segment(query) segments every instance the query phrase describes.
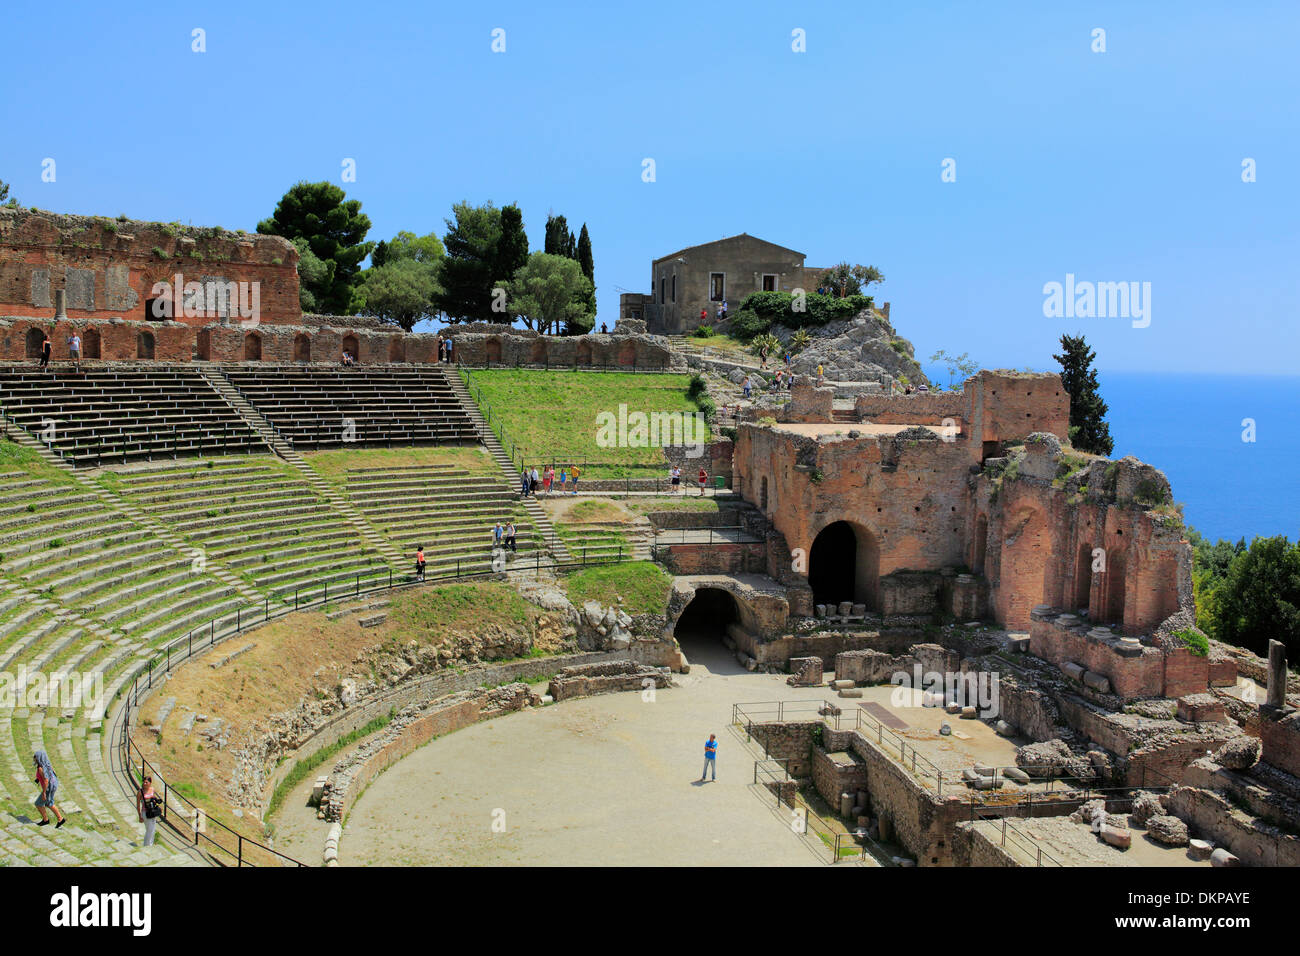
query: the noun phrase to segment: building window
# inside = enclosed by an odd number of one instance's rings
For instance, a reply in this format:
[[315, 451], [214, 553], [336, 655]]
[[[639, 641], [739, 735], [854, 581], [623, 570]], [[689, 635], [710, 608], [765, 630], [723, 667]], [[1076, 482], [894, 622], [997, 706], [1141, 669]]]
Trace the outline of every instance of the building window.
[[709, 297], [711, 301], [720, 302], [725, 299], [725, 273], [714, 272], [710, 274], [709, 287]]
[[772, 292], [777, 291], [777, 275], [773, 274], [764, 274], [762, 277], [762, 291], [767, 292]]
[[671, 292], [671, 301], [675, 304], [676, 298], [676, 274], [672, 275]]

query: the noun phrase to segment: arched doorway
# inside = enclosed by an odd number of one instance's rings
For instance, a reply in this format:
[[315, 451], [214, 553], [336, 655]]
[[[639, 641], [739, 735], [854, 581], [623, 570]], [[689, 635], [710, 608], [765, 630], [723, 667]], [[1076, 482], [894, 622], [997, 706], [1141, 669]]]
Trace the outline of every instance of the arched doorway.
[[388, 345], [388, 362], [393, 363], [403, 363], [405, 360], [405, 343], [403, 338], [399, 336], [394, 336], [390, 338]]
[[293, 358], [295, 362], [309, 363], [311, 360], [311, 341], [309, 336], [305, 333], [298, 333], [294, 339], [294, 345]]
[[261, 336], [253, 331], [245, 335], [244, 344], [243, 357], [244, 361], [261, 361], [262, 357], [262, 343]]
[[868, 530], [842, 520], [831, 523], [821, 530], [814, 540], [808, 556], [808, 581], [813, 591], [814, 603], [832, 605], [846, 601], [865, 604], [869, 610], [878, 610], [879, 549], [875, 536]]
[[692, 667], [702, 666], [712, 673], [743, 673], [744, 669], [724, 643], [730, 626], [741, 624], [740, 608], [735, 597], [723, 588], [703, 587], [698, 589], [679, 617], [674, 627], [674, 636]]
[[579, 366], [590, 366], [593, 364], [592, 349], [590, 342], [584, 340], [578, 343], [576, 354], [576, 364]]
[[211, 361], [211, 331], [207, 329], [199, 330], [196, 340], [197, 358], [202, 361]]
[[500, 364], [502, 353], [501, 341], [497, 338], [491, 338], [487, 340], [485, 348], [485, 356], [487, 364]]
[[619, 349], [617, 361], [620, 366], [635, 366], [636, 356], [636, 352], [634, 343], [630, 341], [625, 341]]
[[83, 359], [101, 359], [101, 340], [100, 333], [96, 330], [92, 329], [88, 329], [83, 336]]
[[547, 364], [547, 348], [545, 340], [539, 337], [533, 341], [530, 353], [530, 364], [544, 365]]
[[355, 361], [359, 363], [360, 359], [359, 350], [359, 340], [354, 334], [347, 334], [342, 341], [342, 351], [351, 355]]
[[1030, 611], [1045, 601], [1046, 567], [1049, 552], [1045, 521], [1040, 511], [1035, 508], [1022, 508], [1005, 521], [1000, 569], [1000, 603], [1004, 610], [1004, 623], [1008, 628], [1027, 629], [1030, 623]]
[[41, 355], [41, 349], [46, 336], [42, 330], [35, 328], [29, 328], [25, 336], [25, 354], [28, 359], [39, 359]]
[[155, 340], [152, 333], [145, 331], [141, 331], [137, 337], [137, 359], [153, 360], [155, 353]]

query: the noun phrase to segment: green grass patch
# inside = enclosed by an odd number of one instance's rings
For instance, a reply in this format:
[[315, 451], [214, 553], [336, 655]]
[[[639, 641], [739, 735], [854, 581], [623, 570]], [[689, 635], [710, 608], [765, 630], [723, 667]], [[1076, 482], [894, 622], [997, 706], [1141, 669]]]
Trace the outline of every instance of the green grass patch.
[[616, 597], [622, 597], [624, 610], [630, 614], [650, 613], [661, 614], [666, 608], [673, 578], [654, 562], [642, 561], [606, 565], [580, 570], [567, 576], [566, 589], [570, 602], [579, 608], [586, 601], [596, 601], [606, 606], [613, 604]]
[[373, 734], [387, 726], [395, 716], [396, 710], [391, 710], [386, 714], [378, 717], [317, 751], [309, 757], [297, 762], [286, 776], [276, 787], [273, 793], [265, 815], [267, 819], [273, 816], [284, 800], [311, 772], [349, 745]]
[[[528, 466], [584, 464], [583, 475], [588, 478], [646, 477], [668, 469], [660, 446], [628, 447], [633, 441], [619, 441], [617, 426], [610, 431], [611, 447], [604, 447], [597, 437], [606, 412], [617, 422], [623, 404], [628, 414], [661, 412], [693, 414], [701, 409], [688, 393], [692, 376], [683, 374], [645, 374], [579, 371], [501, 370], [476, 372], [468, 378], [472, 395], [481, 390], [485, 416], [490, 408], [492, 425], [509, 453], [513, 443], [516, 456], [521, 451]], [[707, 429], [684, 436], [686, 441], [708, 440]], [[636, 439], [630, 431], [621, 437]], [[700, 425], [691, 417], [693, 429]]]

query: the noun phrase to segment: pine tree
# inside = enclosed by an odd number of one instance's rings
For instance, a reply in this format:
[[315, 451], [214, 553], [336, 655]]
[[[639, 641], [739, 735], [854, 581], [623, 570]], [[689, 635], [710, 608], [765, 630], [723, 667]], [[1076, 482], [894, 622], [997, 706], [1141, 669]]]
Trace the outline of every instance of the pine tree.
[[1105, 417], [1108, 406], [1100, 397], [1096, 370], [1091, 366], [1096, 352], [1089, 348], [1083, 336], [1062, 335], [1060, 341], [1064, 353], [1052, 356], [1062, 365], [1061, 377], [1063, 386], [1070, 397], [1069, 441], [1076, 449], [1090, 453], [1108, 456], [1113, 450], [1113, 443]]
[[283, 236], [291, 241], [305, 239], [316, 257], [333, 268], [314, 283], [300, 272], [300, 296], [302, 308], [307, 309], [309, 299], [316, 308], [329, 314], [344, 315], [350, 307], [360, 271], [360, 263], [372, 252], [374, 243], [364, 241], [371, 224], [357, 200], [347, 200], [344, 190], [329, 182], [299, 182], [289, 189], [279, 202], [272, 217], [258, 223], [257, 233]]

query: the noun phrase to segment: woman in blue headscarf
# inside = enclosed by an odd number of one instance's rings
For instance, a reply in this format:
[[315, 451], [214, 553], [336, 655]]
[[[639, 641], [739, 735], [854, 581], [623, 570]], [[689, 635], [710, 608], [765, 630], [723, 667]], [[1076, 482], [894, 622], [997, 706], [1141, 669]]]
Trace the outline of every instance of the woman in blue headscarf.
[[46, 753], [38, 750], [34, 755], [34, 763], [36, 767], [36, 783], [42, 792], [35, 802], [43, 820], [38, 826], [49, 825], [49, 810], [53, 810], [57, 821], [56, 830], [66, 822], [66, 818], [54, 803], [54, 799], [58, 784], [58, 780]]

